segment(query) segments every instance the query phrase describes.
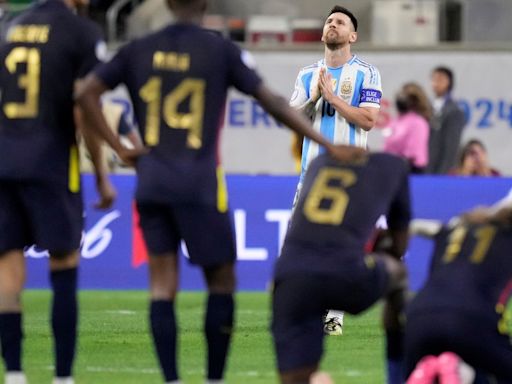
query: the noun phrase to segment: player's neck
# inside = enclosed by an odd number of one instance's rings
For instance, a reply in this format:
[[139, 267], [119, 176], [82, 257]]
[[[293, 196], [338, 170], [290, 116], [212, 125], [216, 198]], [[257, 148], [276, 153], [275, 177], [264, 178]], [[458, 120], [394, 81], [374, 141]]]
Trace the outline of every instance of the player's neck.
[[350, 50], [350, 45], [346, 45], [335, 49], [332, 49], [326, 46], [325, 49], [325, 63], [328, 67], [332, 67], [336, 68], [341, 66], [348, 62], [353, 56]]
[[203, 15], [196, 12], [192, 12], [185, 10], [181, 10], [179, 11], [175, 10], [174, 12], [177, 22], [182, 23], [188, 23], [192, 24], [201, 25], [203, 17]]

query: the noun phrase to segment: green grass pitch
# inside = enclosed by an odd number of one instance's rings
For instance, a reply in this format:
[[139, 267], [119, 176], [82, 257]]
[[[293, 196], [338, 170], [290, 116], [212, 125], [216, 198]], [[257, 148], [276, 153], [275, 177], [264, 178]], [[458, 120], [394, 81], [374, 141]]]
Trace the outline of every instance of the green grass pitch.
[[[76, 384], [138, 384], [162, 382], [148, 334], [147, 310], [148, 293], [139, 291], [82, 291], [80, 295], [80, 333], [79, 348], [75, 368]], [[228, 384], [260, 384], [277, 383], [273, 350], [268, 330], [269, 318], [269, 295], [265, 293], [238, 293], [237, 298], [237, 323], [228, 365], [226, 380]], [[383, 363], [383, 342], [380, 324], [380, 308], [376, 307], [359, 317], [346, 317], [343, 337], [326, 337], [326, 351], [321, 367], [332, 374], [338, 384], [378, 384], [384, 382]], [[23, 297], [25, 338], [24, 343], [24, 367], [31, 384], [50, 383], [53, 371], [52, 345], [48, 320], [50, 292], [46, 291], [26, 291]], [[181, 379], [188, 384], [204, 384], [205, 357], [202, 328], [205, 293], [179, 293], [177, 312], [180, 332], [179, 341], [179, 364]], [[3, 378], [3, 366], [0, 370], [0, 378]]]

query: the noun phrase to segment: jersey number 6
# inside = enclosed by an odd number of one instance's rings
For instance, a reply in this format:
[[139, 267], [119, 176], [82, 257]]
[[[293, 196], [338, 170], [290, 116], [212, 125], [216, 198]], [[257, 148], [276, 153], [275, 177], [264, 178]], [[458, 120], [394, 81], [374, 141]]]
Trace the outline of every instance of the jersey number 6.
[[303, 211], [307, 219], [314, 223], [323, 224], [338, 225], [342, 223], [349, 203], [349, 196], [344, 189], [355, 184], [357, 180], [356, 174], [352, 171], [348, 169], [328, 168], [322, 168], [318, 174], [305, 200]]

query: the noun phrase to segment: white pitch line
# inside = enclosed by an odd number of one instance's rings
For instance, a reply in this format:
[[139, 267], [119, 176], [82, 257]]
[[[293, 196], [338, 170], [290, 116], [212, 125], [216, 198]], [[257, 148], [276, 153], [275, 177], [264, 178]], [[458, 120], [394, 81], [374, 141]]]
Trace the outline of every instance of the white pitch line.
[[136, 311], [128, 310], [107, 310], [104, 312], [112, 314], [129, 315], [133, 315], [137, 313]]
[[86, 371], [91, 372], [98, 372], [121, 373], [134, 373], [153, 374], [161, 372], [156, 368], [130, 368], [128, 367], [124, 368], [102, 367], [88, 366], [90, 367], [86, 367]]

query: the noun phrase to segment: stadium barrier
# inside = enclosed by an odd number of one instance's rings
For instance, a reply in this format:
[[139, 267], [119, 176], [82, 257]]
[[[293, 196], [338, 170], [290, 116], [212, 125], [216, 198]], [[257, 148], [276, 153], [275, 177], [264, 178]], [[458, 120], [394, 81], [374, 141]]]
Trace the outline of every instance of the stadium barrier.
[[[82, 244], [82, 254], [80, 278], [80, 286], [84, 289], [143, 289], [147, 287], [147, 257], [137, 223], [137, 219], [132, 200], [135, 183], [134, 175], [115, 175], [112, 179], [118, 191], [118, 199], [113, 208], [107, 211], [97, 211], [92, 208], [96, 196], [93, 177], [85, 174], [83, 181], [86, 223]], [[235, 224], [238, 256], [238, 286], [240, 290], [263, 291], [269, 286], [273, 265], [285, 235], [290, 215], [290, 208], [298, 178], [294, 176], [250, 176], [232, 175], [227, 178], [231, 210]], [[420, 176], [411, 178], [411, 192], [414, 217], [445, 220], [476, 205], [491, 204], [506, 194], [512, 185], [512, 179], [500, 178], [468, 178]], [[405, 260], [409, 269], [411, 286], [415, 290], [421, 286], [427, 274], [431, 247], [430, 241], [413, 237]], [[48, 288], [47, 253], [33, 246], [26, 250], [28, 270], [27, 288]], [[183, 256], [181, 261], [181, 287], [185, 290], [202, 290], [204, 286], [200, 271], [190, 266]]]

